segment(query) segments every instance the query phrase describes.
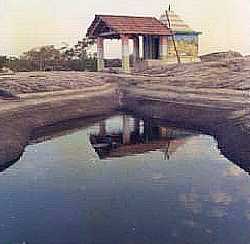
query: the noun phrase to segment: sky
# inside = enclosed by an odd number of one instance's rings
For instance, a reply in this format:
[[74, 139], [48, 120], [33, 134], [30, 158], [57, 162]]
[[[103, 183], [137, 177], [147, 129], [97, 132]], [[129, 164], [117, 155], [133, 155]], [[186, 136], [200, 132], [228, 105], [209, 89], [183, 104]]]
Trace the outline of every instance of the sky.
[[[239, 51], [243, 54], [250, 54], [250, 0], [142, 0], [59, 0], [0, 0], [0, 55], [19, 55], [23, 52], [34, 47], [38, 47], [43, 45], [52, 44], [59, 46], [64, 42], [70, 45], [74, 44], [84, 36], [88, 27], [96, 14], [134, 15], [143, 16], [152, 16], [159, 17], [171, 3], [172, 9], [177, 13], [194, 29], [203, 33], [200, 39], [200, 54], [204, 54], [219, 51], [225, 51], [232, 50]], [[105, 51], [108, 56], [115, 56], [118, 52], [117, 44], [113, 44], [106, 47]]]

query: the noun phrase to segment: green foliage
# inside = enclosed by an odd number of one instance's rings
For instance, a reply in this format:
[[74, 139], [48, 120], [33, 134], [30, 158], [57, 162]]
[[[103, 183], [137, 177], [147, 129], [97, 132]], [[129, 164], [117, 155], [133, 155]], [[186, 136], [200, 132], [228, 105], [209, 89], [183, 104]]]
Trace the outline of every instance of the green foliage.
[[[83, 40], [78, 42], [74, 47], [68, 48], [67, 44], [57, 49], [54, 45], [49, 45], [31, 49], [18, 58], [9, 58], [7, 66], [14, 71], [77, 71], [97, 71], [97, 60], [96, 55], [89, 55], [88, 50], [94, 43], [94, 41], [84, 38]], [[0, 69], [1, 67], [1, 58], [0, 60]]]
[[88, 50], [94, 43], [94, 41], [86, 38], [85, 37], [82, 41], [78, 41], [78, 43], [72, 48], [66, 48], [64, 52], [64, 56], [67, 61], [67, 67], [71, 68], [70, 69], [70, 70], [81, 71], [86, 71], [84, 70], [91, 71], [97, 71], [97, 60], [96, 55], [92, 55], [88, 54]]

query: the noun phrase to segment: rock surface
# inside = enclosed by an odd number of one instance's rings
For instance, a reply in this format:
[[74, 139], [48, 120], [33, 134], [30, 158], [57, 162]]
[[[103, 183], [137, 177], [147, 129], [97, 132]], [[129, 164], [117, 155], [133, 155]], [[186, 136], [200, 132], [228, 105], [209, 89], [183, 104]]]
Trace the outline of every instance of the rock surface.
[[211, 129], [215, 132], [226, 123], [230, 121], [246, 134], [250, 134], [250, 58], [238, 58], [234, 59], [226, 59], [214, 62], [162, 66], [153, 68], [140, 73], [128, 74], [121, 74], [77, 72], [46, 72], [20, 73], [9, 75], [0, 75], [0, 88], [5, 96], [12, 96], [7, 92], [12, 92], [20, 97], [20, 101], [15, 101], [0, 99], [0, 120], [1, 124], [0, 133], [1, 137], [6, 139], [0, 141], [0, 163], [14, 160], [23, 150], [29, 139], [30, 133], [35, 129], [67, 120], [77, 118], [102, 115], [113, 112], [122, 107], [133, 112], [155, 118], [181, 123], [187, 127], [191, 125], [199, 129]]

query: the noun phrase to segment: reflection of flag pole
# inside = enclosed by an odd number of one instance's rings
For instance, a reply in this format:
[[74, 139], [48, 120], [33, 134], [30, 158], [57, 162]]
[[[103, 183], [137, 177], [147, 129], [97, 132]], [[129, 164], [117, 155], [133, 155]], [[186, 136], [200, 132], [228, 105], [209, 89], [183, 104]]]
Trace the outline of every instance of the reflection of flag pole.
[[167, 160], [165, 159], [169, 160], [170, 159], [169, 150], [170, 145], [171, 141], [169, 140], [166, 146], [166, 148], [164, 156], [164, 160]]
[[[170, 30], [173, 43], [175, 52], [176, 54], [178, 64], [182, 63], [181, 62], [179, 54], [177, 48], [174, 35], [173, 31], [171, 30], [171, 26], [170, 19], [168, 13], [168, 11], [166, 11], [166, 15], [168, 24], [168, 27]], [[168, 9], [170, 13], [171, 7], [169, 4], [169, 9]]]
[[171, 130], [169, 135], [169, 139], [167, 144], [166, 147], [165, 153], [164, 156], [164, 160], [167, 160], [165, 159], [169, 160], [170, 158], [169, 150], [170, 148], [171, 141], [173, 134], [173, 130]]

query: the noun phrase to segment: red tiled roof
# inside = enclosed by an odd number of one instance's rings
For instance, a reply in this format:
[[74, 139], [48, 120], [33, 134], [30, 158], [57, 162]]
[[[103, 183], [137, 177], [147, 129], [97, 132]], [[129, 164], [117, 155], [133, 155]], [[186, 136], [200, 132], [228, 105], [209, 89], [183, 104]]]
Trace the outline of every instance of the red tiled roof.
[[112, 31], [118, 34], [136, 34], [159, 35], [169, 35], [171, 34], [168, 28], [157, 19], [158, 18], [152, 17], [147, 17], [125, 16], [102, 15], [101, 15], [96, 15], [94, 20], [91, 25], [88, 29], [87, 36], [92, 37], [97, 37], [101, 32], [98, 31], [98, 28], [101, 24], [108, 28]]

